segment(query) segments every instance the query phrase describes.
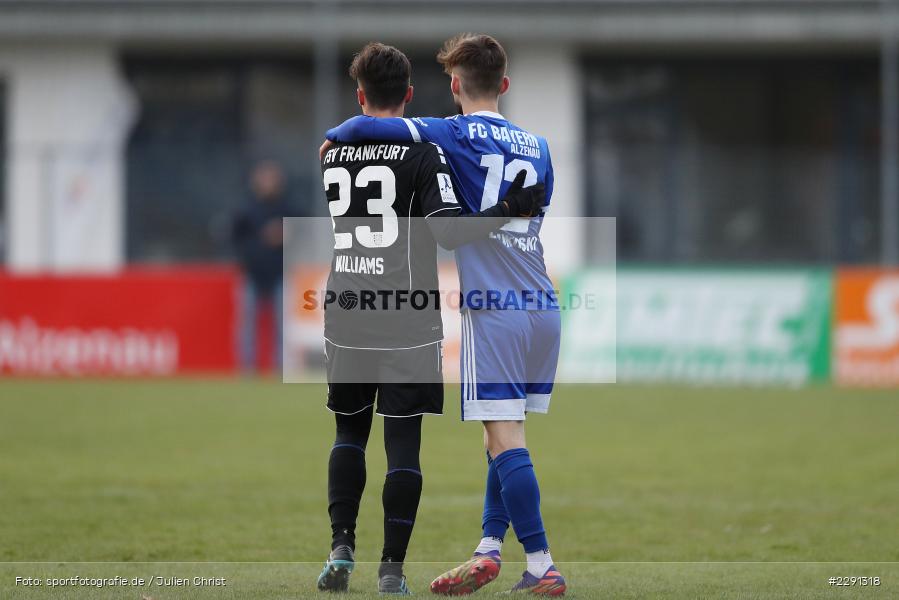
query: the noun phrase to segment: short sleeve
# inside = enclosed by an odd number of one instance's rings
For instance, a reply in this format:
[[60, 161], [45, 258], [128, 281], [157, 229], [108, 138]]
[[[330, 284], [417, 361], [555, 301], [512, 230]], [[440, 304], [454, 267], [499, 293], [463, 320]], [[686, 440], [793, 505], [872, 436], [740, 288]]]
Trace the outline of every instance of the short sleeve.
[[442, 148], [435, 144], [428, 144], [421, 160], [416, 188], [416, 194], [419, 199], [423, 216], [427, 217], [433, 215], [452, 216], [453, 212], [461, 210], [456, 194], [451, 175]]

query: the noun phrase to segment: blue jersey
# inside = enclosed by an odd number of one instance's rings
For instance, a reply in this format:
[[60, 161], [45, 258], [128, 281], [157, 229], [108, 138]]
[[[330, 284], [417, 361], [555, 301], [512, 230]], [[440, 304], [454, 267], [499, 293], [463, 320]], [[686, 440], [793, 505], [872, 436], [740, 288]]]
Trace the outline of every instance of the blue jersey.
[[[546, 206], [550, 203], [553, 186], [553, 171], [546, 140], [522, 130], [497, 113], [482, 111], [448, 118], [381, 118], [357, 116], [328, 131], [327, 139], [337, 142], [355, 142], [366, 140], [431, 142], [442, 148], [459, 191], [464, 212], [477, 212], [495, 205], [504, 195], [520, 171], [526, 171], [525, 187], [542, 182], [546, 189]], [[514, 219], [487, 239], [458, 247], [456, 254], [464, 305], [473, 309], [508, 309], [559, 310], [552, 283], [547, 274], [539, 234], [543, 216], [530, 219]]]

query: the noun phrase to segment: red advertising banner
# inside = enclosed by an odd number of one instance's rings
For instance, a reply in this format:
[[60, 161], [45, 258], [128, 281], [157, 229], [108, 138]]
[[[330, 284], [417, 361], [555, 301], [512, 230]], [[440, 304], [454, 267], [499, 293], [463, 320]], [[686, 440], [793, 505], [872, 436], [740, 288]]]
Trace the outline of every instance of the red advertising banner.
[[857, 269], [842, 269], [837, 271], [834, 327], [833, 372], [836, 383], [846, 385], [887, 386], [899, 385], [899, 270]]
[[0, 374], [39, 376], [161, 376], [188, 373], [231, 373], [235, 367], [234, 337], [237, 272], [230, 268], [210, 267], [180, 267], [159, 269], [130, 269], [115, 275], [47, 275], [23, 276], [0, 273]]

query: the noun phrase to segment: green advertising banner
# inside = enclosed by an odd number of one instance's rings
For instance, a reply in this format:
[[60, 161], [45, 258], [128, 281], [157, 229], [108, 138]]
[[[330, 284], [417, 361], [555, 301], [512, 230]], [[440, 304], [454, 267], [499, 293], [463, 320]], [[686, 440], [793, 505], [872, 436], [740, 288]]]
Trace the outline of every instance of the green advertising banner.
[[[615, 298], [614, 319], [609, 320], [609, 310], [575, 311], [565, 313], [560, 379], [570, 381], [597, 381], [644, 382], [669, 381], [708, 384], [775, 384], [797, 385], [830, 379], [830, 337], [832, 306], [832, 274], [825, 270], [618, 269], [614, 285], [597, 286], [596, 281], [610, 278], [608, 272], [585, 271], [568, 277], [562, 289], [566, 297], [583, 297], [600, 291], [595, 306], [608, 307]], [[614, 322], [614, 332], [607, 331]]]

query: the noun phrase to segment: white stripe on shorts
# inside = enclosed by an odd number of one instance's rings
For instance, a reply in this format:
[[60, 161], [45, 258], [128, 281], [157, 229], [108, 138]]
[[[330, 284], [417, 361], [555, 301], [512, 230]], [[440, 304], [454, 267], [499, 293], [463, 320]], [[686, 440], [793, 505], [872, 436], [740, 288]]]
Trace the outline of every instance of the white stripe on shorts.
[[462, 312], [462, 325], [463, 337], [462, 342], [465, 348], [465, 362], [463, 366], [465, 369], [465, 391], [464, 395], [466, 400], [472, 400], [471, 391], [471, 328], [468, 323], [468, 311]]
[[478, 400], [477, 387], [477, 373], [475, 337], [473, 321], [470, 310], [468, 311], [469, 319], [469, 324], [471, 343], [472, 348], [471, 353], [472, 372], [471, 376], [472, 382], [472, 400], [476, 401]]
[[464, 322], [466, 325], [467, 334], [466, 338], [467, 360], [467, 373], [466, 375], [468, 384], [467, 389], [467, 400], [476, 400], [477, 396], [476, 362], [475, 350], [476, 348], [473, 327], [473, 323], [470, 310], [464, 312]]
[[463, 403], [463, 421], [494, 421], [498, 420], [521, 421], [526, 420], [527, 413], [547, 414], [549, 408], [550, 400], [550, 394], [528, 394], [526, 398], [489, 399], [477, 400], [466, 399]]
[[522, 398], [510, 398], [506, 399], [465, 400], [463, 408], [464, 412], [463, 421], [521, 421], [526, 420], [526, 400]]
[[526, 409], [528, 412], [541, 413], [546, 414], [548, 411], [551, 398], [551, 394], [544, 394], [528, 393], [526, 399]]

